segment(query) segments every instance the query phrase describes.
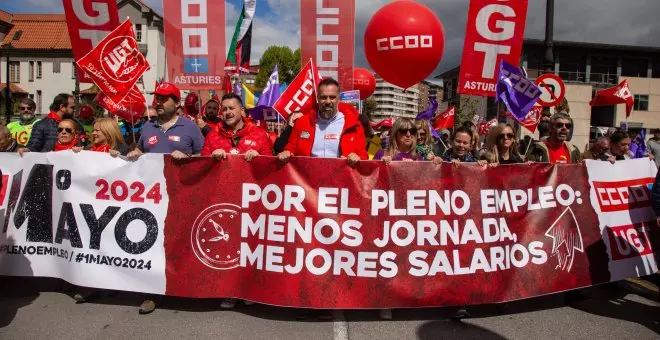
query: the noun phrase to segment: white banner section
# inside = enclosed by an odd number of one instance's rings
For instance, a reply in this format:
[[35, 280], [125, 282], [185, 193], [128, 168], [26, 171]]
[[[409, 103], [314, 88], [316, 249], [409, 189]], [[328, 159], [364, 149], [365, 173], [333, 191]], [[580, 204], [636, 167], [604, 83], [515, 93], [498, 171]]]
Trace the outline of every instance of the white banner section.
[[113, 158], [106, 153], [65, 151], [45, 154], [28, 152], [23, 159], [16, 154], [0, 154], [3, 186], [0, 193], [0, 275], [57, 277], [81, 286], [161, 294], [165, 292], [164, 224], [169, 202], [164, 174], [163, 155], [145, 155], [137, 162], [129, 162], [119, 158]]

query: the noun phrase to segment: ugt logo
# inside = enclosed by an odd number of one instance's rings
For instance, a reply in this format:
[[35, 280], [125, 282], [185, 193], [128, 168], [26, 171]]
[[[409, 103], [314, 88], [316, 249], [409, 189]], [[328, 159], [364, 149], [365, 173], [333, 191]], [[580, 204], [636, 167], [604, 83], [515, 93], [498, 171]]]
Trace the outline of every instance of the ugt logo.
[[145, 64], [144, 56], [138, 51], [136, 39], [131, 36], [120, 36], [109, 40], [105, 45], [101, 51], [101, 55], [103, 58], [102, 66], [106, 74], [111, 77], [114, 81], [125, 83], [132, 81], [135, 76], [140, 74], [135, 72], [141, 65]]

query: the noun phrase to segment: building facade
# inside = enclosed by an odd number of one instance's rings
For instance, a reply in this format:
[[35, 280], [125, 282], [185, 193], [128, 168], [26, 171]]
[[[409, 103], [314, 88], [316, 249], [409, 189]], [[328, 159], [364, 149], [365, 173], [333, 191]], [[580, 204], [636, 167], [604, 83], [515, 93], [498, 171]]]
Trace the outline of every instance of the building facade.
[[[59, 93], [74, 93], [76, 88], [76, 73], [70, 39], [64, 14], [12, 14], [14, 27], [3, 40], [3, 45], [11, 43], [9, 50], [10, 83], [23, 91], [37, 103], [37, 114], [47, 114], [53, 98]], [[123, 19], [129, 17], [133, 22], [139, 47], [151, 65], [151, 69], [145, 73], [137, 85], [145, 95], [149, 104], [152, 100], [151, 94], [155, 81], [165, 76], [165, 52], [162, 17], [140, 0], [118, 0], [119, 17]], [[93, 93], [92, 84], [81, 83], [78, 89], [83, 93]], [[5, 71], [6, 65], [6, 57], [4, 48], [0, 67]], [[17, 31], [21, 32], [19, 40], [11, 40]], [[2, 84], [6, 84], [4, 71]]]
[[375, 100], [378, 104], [378, 108], [372, 115], [372, 120], [378, 122], [384, 119], [392, 117], [396, 118], [403, 117], [414, 119], [419, 112], [419, 90], [417, 85], [405, 90], [402, 88], [384, 81], [380, 76], [376, 75], [376, 88], [374, 93], [371, 98]]
[[[660, 48], [586, 43], [578, 42], [555, 41], [553, 48], [555, 59], [554, 74], [559, 75], [566, 85], [566, 95], [570, 108], [570, 114], [574, 121], [574, 132], [572, 142], [583, 151], [593, 137], [592, 127], [618, 127], [625, 121], [631, 131], [660, 128]], [[458, 67], [435, 77], [444, 80], [445, 88], [444, 105], [453, 104], [459, 107], [467, 101], [477, 101], [475, 113], [485, 118], [496, 116], [498, 111], [493, 98], [461, 95], [457, 93], [459, 68]], [[635, 98], [635, 106], [631, 116], [626, 119], [625, 105], [605, 107], [592, 107], [588, 105], [596, 91], [615, 86], [626, 79]], [[543, 40], [525, 40], [521, 57], [521, 66], [527, 70], [529, 79], [534, 80], [543, 73], [545, 45]]]

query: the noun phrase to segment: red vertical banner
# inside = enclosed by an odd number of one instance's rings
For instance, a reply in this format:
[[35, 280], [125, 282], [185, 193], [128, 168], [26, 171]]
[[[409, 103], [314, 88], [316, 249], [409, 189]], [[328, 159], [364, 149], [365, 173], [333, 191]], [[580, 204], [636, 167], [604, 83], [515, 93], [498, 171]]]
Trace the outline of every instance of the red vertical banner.
[[527, 0], [511, 1], [491, 0], [470, 0], [465, 40], [459, 80], [458, 93], [494, 97], [499, 65], [503, 59], [513, 65], [518, 65], [522, 48], [528, 3]]
[[202, 90], [207, 89], [220, 89], [222, 85], [226, 55], [225, 40], [225, 1], [197, 0], [163, 0], [164, 9], [165, 35], [167, 54], [167, 70], [169, 81], [182, 89]]
[[339, 81], [342, 91], [353, 90], [353, 70], [355, 43], [355, 0], [301, 0], [300, 4], [301, 10], [301, 60], [313, 59], [322, 77], [331, 77]]
[[[79, 60], [87, 54], [104, 38], [120, 24], [117, 4], [117, 0], [62, 0], [73, 53], [75, 60]], [[92, 83], [91, 78], [78, 66], [78, 78], [81, 83]]]

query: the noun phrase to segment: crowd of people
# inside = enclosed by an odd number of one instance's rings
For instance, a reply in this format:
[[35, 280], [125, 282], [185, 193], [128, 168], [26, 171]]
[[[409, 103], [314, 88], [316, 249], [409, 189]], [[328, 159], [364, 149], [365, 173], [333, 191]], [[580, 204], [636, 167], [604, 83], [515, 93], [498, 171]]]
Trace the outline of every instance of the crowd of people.
[[[27, 97], [19, 102], [20, 120], [0, 127], [0, 152], [18, 152], [21, 156], [31, 152], [54, 152], [70, 150], [76, 153], [84, 150], [107, 153], [113, 157], [123, 157], [132, 161], [147, 153], [170, 154], [175, 160], [198, 156], [209, 156], [220, 161], [231, 155], [242, 155], [248, 162], [259, 156], [276, 156], [279, 161], [288, 162], [293, 157], [343, 158], [351, 168], [366, 160], [376, 160], [388, 165], [397, 162], [470, 163], [484, 168], [505, 165], [537, 162], [552, 163], [580, 163], [584, 158], [614, 162], [638, 156], [630, 148], [641, 142], [620, 129], [600, 138], [584, 153], [571, 143], [572, 121], [567, 112], [561, 110], [552, 116], [543, 116], [538, 128], [540, 137], [537, 141], [529, 137], [520, 142], [514, 125], [503, 123], [491, 128], [486, 136], [480, 137], [474, 124], [469, 122], [450, 130], [437, 131], [439, 138], [435, 138], [429, 122], [402, 118], [396, 119], [390, 127], [374, 132], [368, 118], [360, 113], [351, 105], [339, 102], [340, 86], [336, 80], [328, 78], [321, 81], [317, 88], [318, 108], [305, 112], [295, 112], [289, 116], [284, 128], [277, 136], [250, 118], [240, 96], [228, 92], [221, 98], [213, 97], [199, 109], [199, 98], [188, 96], [182, 105], [181, 91], [171, 83], [161, 83], [154, 91], [154, 105], [148, 108], [138, 122], [121, 121], [114, 117], [97, 118], [93, 107], [85, 105], [80, 108], [78, 116], [74, 117], [75, 106], [73, 95], [60, 93], [54, 99], [47, 116], [40, 120], [35, 118], [36, 103]], [[641, 155], [652, 157], [660, 151], [660, 131], [656, 131], [653, 139], [644, 146], [648, 152]], [[140, 313], [151, 313], [156, 307], [157, 297], [148, 297], [141, 306]], [[98, 294], [98, 291], [81, 289], [75, 296], [76, 301], [83, 302]], [[220, 307], [233, 308], [238, 301], [234, 299], [224, 299]], [[392, 319], [391, 310], [382, 310], [381, 318]], [[328, 311], [321, 311], [318, 316], [329, 317]], [[468, 315], [463, 308], [457, 315]]]

